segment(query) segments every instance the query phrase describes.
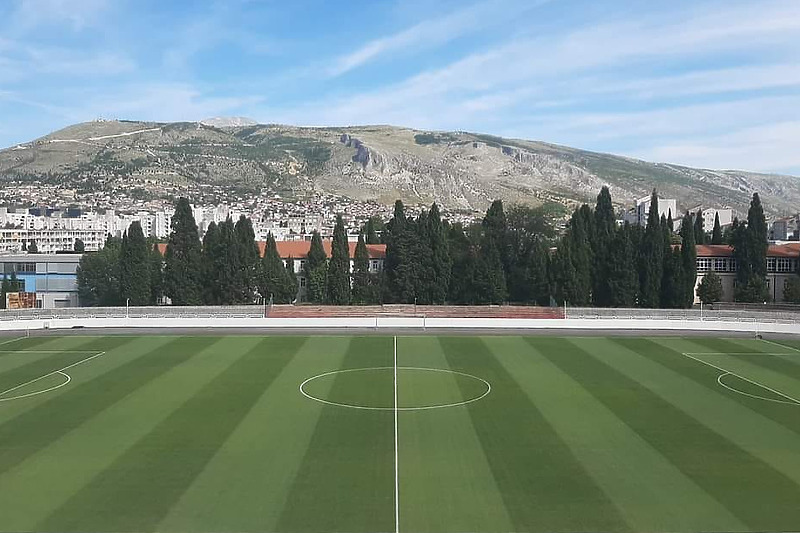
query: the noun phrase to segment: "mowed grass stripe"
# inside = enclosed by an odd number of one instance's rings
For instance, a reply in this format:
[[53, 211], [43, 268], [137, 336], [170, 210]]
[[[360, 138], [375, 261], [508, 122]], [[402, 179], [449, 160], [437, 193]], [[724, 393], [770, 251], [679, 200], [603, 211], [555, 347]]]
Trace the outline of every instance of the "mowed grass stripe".
[[[120, 455], [185, 400], [185, 396], [192, 393], [194, 384], [182, 376], [192, 367], [192, 375], [201, 385], [205, 373], [212, 371], [205, 365], [193, 365], [193, 359], [187, 359], [184, 363], [167, 371], [118, 402], [108, 405], [106, 409], [18, 464], [0, 477], [0, 531], [35, 531], [38, 524]], [[155, 350], [169, 342], [166, 337], [140, 337], [125, 346], [126, 358], [132, 359]], [[98, 364], [88, 368], [94, 373], [86, 378], [101, 379], [106, 370]], [[111, 359], [102, 363], [114, 363]]]
[[548, 338], [508, 338], [491, 339], [487, 343], [511, 375], [518, 376], [522, 387], [599, 485], [614, 502], [632, 529], [638, 531], [731, 531], [747, 529], [745, 525], [721, 504], [681, 471], [604, 403], [595, 397], [592, 388], [586, 388], [553, 360], [570, 359], [569, 364], [581, 364], [580, 359], [587, 356], [564, 339]]
[[[467, 409], [463, 406], [423, 411], [405, 411], [399, 413], [400, 513], [400, 531], [444, 532], [449, 531], [513, 531], [514, 527], [506, 509], [500, 492]], [[398, 337], [398, 366], [404, 366], [448, 369], [449, 365], [437, 338], [428, 336]], [[416, 396], [414, 374], [399, 373], [398, 392], [408, 402], [428, 400], [432, 391], [419, 391], [422, 397]], [[457, 380], [450, 374], [441, 374], [439, 384], [446, 399], [461, 393]]]
[[[107, 380], [94, 380], [73, 385], [68, 388], [59, 389], [58, 394], [48, 394], [35, 397], [39, 403], [32, 403], [33, 407], [22, 412], [0, 424], [0, 474], [48, 445], [107, 407], [108, 403], [102, 400], [109, 399], [114, 400], [122, 397], [162, 371], [162, 366], [152, 366], [154, 373], [132, 371], [137, 365], [138, 361], [134, 360], [123, 366], [110, 371], [106, 376]], [[122, 350], [132, 339], [120, 338], [110, 342], [95, 342], [88, 344], [90, 351], [101, 345], [105, 351]], [[155, 354], [156, 358], [168, 361], [162, 354]], [[144, 381], [136, 380], [137, 376]]]
[[[325, 405], [321, 413], [275, 530], [287, 533], [298, 532], [329, 532], [368, 533], [394, 531], [394, 419], [392, 411], [372, 411]], [[342, 362], [341, 368], [363, 368], [389, 366], [393, 364], [392, 337], [354, 337]], [[330, 390], [331, 397], [349, 396], [350, 391], [343, 390], [350, 382], [336, 377]], [[376, 391], [365, 390], [365, 398], [374, 397]]]
[[[678, 339], [640, 339], [636, 346], [645, 346], [648, 356], [652, 359], [698, 384], [737, 403], [746, 409], [778, 424], [800, 436], [800, 406], [781, 404], [750, 397], [727, 389], [716, 381], [722, 371], [681, 355], [681, 352], [720, 351], [725, 345], [713, 344], [714, 350], [707, 344], [698, 344], [694, 338]], [[743, 372], [739, 365], [733, 365], [726, 362], [724, 357], [719, 355], [711, 356], [696, 355], [696, 357], [756, 380], [770, 387], [770, 383], [751, 373]], [[731, 377], [726, 381], [746, 392], [770, 398], [786, 400], [776, 394], [735, 377]], [[771, 356], [754, 356], [759, 359]], [[743, 350], [739, 347], [738, 351], [750, 351], [749, 349]]]
[[498, 361], [481, 338], [461, 337], [441, 337], [440, 342], [451, 368], [470, 373], [478, 373], [492, 384], [492, 393], [483, 400], [466, 405], [478, 437], [516, 531], [628, 531], [627, 524], [606, 494], [587, 473], [579, 461], [520, 386], [519, 382]]
[[[741, 343], [725, 339], [697, 338], [689, 340], [704, 347], [709, 351], [713, 351], [730, 354], [732, 359], [741, 361], [748, 365], [754, 365], [762, 368], [778, 376], [783, 376], [793, 379], [791, 385], [793, 390], [786, 390], [790, 394], [800, 399], [800, 366], [775, 355], [766, 355], [768, 353], [775, 353], [778, 348], [767, 344], [750, 342], [746, 343]], [[753, 355], [734, 355], [743, 352], [752, 352]], [[713, 355], [709, 362], [714, 362]], [[737, 369], [729, 369], [738, 373]], [[765, 355], [756, 355], [759, 352]], [[752, 377], [744, 374], [747, 377]]]
[[275, 337], [266, 339], [243, 352], [236, 353], [234, 346], [218, 356], [236, 359], [233, 363], [189, 398], [176, 410], [47, 518], [37, 529], [45, 531], [152, 531], [238, 425], [260, 395], [292, 357], [303, 341], [295, 337]]
[[297, 386], [306, 378], [340, 365], [350, 341], [348, 337], [309, 337], [290, 362], [264, 392], [250, 411], [158, 527], [158, 531], [276, 531], [276, 525], [317, 423], [323, 404], [311, 401], [300, 394]]
[[[578, 381], [661, 453], [751, 529], [763, 531], [787, 531], [800, 524], [800, 487], [784, 474], [670, 402], [656, 394], [651, 384], [639, 381], [623, 373], [622, 368], [635, 371], [638, 358], [650, 357], [647, 341], [639, 344], [640, 339], [619, 338], [611, 340], [573, 340], [583, 353], [581, 357], [549, 357], [552, 361]], [[693, 396], [690, 388], [682, 387], [670, 392], [680, 395], [685, 403], [699, 404], [705, 400], [702, 395]], [[662, 377], [656, 385], [661, 390], [675, 384], [669, 382], [668, 369], [662, 368]], [[664, 493], [665, 503], [669, 504], [669, 493]], [[628, 353], [623, 346], [631, 350], [637, 347], [634, 353]], [[730, 403], [738, 410], [744, 412], [736, 403]]]

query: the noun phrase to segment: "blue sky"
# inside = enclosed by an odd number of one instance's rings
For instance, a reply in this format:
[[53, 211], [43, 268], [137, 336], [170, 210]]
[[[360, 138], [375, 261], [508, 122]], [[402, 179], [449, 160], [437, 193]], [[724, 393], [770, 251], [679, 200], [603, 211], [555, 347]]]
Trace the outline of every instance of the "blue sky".
[[800, 1], [616, 0], [402, 0], [296, 1], [4, 0], [0, 6], [0, 146], [11, 146], [70, 124], [100, 117], [163, 121], [196, 120], [214, 116], [246, 116], [262, 122], [307, 125], [391, 124], [426, 129], [475, 131], [545, 141], [659, 161], [713, 168], [731, 168], [800, 174]]

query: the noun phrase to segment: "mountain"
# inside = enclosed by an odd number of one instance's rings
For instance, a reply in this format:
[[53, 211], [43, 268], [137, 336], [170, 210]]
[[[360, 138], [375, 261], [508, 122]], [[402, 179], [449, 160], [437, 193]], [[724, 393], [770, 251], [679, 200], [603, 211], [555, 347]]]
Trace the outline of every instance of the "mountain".
[[244, 117], [214, 117], [200, 121], [200, 123], [207, 126], [211, 126], [219, 128], [232, 127], [241, 127], [257, 125], [258, 123], [251, 119]]
[[70, 126], [34, 141], [0, 151], [0, 181], [54, 184], [79, 191], [114, 190], [134, 184], [152, 196], [171, 194], [177, 187], [185, 194], [210, 188], [244, 194], [263, 191], [297, 198], [309, 193], [336, 193], [356, 199], [392, 203], [397, 197], [412, 203], [439, 202], [450, 208], [481, 211], [494, 197], [514, 202], [592, 202], [602, 185], [610, 185], [615, 202], [627, 205], [657, 188], [661, 196], [677, 199], [680, 210], [698, 206], [730, 206], [744, 214], [752, 192], [759, 192], [769, 213], [795, 212], [800, 202], [800, 178], [738, 171], [701, 170], [673, 164], [659, 164], [534, 141], [510, 139], [468, 132], [428, 132], [388, 126], [309, 128], [282, 125], [240, 124], [236, 118], [195, 123], [158, 123], [127, 121], [97, 121]]

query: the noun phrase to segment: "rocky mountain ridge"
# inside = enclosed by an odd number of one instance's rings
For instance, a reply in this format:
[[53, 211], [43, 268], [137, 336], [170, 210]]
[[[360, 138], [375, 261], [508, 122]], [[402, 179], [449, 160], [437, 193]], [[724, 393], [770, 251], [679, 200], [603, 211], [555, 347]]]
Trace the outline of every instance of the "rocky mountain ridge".
[[752, 192], [759, 192], [769, 213], [795, 212], [800, 204], [800, 178], [738, 171], [703, 170], [676, 165], [654, 163], [549, 144], [466, 132], [428, 132], [389, 126], [309, 128], [280, 125], [249, 124], [225, 119], [193, 123], [158, 123], [127, 121], [99, 121], [77, 124], [24, 144], [0, 151], [0, 179], [4, 183], [49, 183], [85, 191], [135, 183], [151, 195], [182, 187], [189, 191], [208, 186], [228, 188], [244, 194], [254, 191], [296, 196], [311, 193], [335, 193], [361, 200], [375, 200], [390, 204], [396, 197], [412, 203], [439, 202], [452, 209], [481, 210], [493, 199], [532, 203], [555, 201], [569, 205], [592, 200], [603, 185], [610, 185], [615, 202], [626, 206], [656, 188], [663, 197], [677, 198], [680, 209], [707, 206], [728, 206], [745, 213]]

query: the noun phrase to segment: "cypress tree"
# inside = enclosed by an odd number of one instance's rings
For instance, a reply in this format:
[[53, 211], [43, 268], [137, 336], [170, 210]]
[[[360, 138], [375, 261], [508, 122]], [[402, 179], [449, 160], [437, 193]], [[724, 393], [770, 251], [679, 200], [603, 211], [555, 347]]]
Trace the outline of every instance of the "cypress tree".
[[165, 258], [165, 270], [164, 275], [165, 293], [171, 300], [173, 305], [198, 305], [202, 303], [202, 287], [201, 244], [189, 201], [185, 197], [178, 200], [172, 220], [172, 231], [170, 235]]
[[386, 274], [385, 278], [386, 300], [398, 303], [408, 303], [413, 302], [416, 296], [417, 280], [417, 262], [415, 257], [417, 248], [417, 237], [413, 222], [406, 217], [403, 203], [398, 199], [395, 204], [393, 217], [387, 225], [385, 230], [386, 256], [385, 262]]
[[315, 230], [312, 234], [311, 245], [307, 255], [304, 269], [307, 285], [307, 291], [306, 296], [308, 301], [316, 303], [321, 303], [325, 301], [326, 288], [327, 284], [327, 255], [324, 249], [320, 233]]
[[163, 295], [163, 257], [159, 250], [155, 240], [148, 241], [149, 253], [149, 266], [150, 278], [151, 302], [158, 303]]
[[571, 301], [574, 305], [587, 305], [591, 298], [591, 246], [589, 240], [590, 230], [588, 224], [591, 220], [591, 210], [585, 203], [572, 217], [568, 234], [568, 244], [571, 248], [571, 255], [573, 266], [575, 270], [575, 292]]
[[73, 251], [76, 253], [84, 253], [85, 251], [85, 244], [80, 238], [76, 238], [73, 245]]
[[664, 233], [661, 226], [658, 211], [658, 196], [654, 189], [651, 198], [651, 202], [647, 224], [642, 241], [639, 270], [640, 288], [640, 305], [644, 307], [655, 308], [659, 306], [664, 264]]
[[362, 305], [370, 302], [370, 284], [369, 261], [369, 256], [363, 233], [359, 235], [354, 255], [353, 281], [352, 292], [352, 302], [357, 305]]
[[702, 209], [698, 209], [695, 216], [694, 223], [694, 232], [695, 242], [702, 245], [706, 243], [706, 236], [704, 226], [704, 221], [702, 211]]
[[610, 255], [613, 260], [609, 271], [610, 305], [614, 307], [632, 307], [636, 304], [639, 285], [637, 270], [637, 257], [635, 245], [632, 239], [632, 231], [630, 225], [626, 222], [623, 227], [617, 229], [610, 246]]
[[145, 238], [139, 221], [134, 221], [123, 236], [119, 259], [120, 263], [119, 269], [120, 277], [120, 294], [122, 300], [129, 300], [131, 305], [138, 306], [151, 304], [151, 273], [148, 267], [150, 257], [147, 242]]
[[337, 215], [332, 242], [332, 250], [331, 259], [328, 264], [327, 283], [327, 301], [334, 305], [347, 305], [350, 301], [350, 269], [349, 246], [346, 233], [341, 215]]
[[2, 281], [2, 285], [0, 285], [0, 308], [5, 309], [7, 306], [7, 295], [10, 291], [10, 284], [7, 275], [4, 273]]
[[255, 235], [252, 223], [250, 219], [242, 215], [236, 223], [235, 228], [235, 232], [238, 243], [239, 258], [239, 262], [242, 268], [237, 280], [237, 293], [234, 298], [237, 303], [252, 303], [256, 285], [255, 280], [257, 272], [259, 260], [259, 252], [258, 247], [255, 241]]
[[721, 279], [713, 270], [704, 275], [699, 284], [697, 290], [697, 297], [705, 304], [710, 304], [721, 300], [723, 289]]
[[735, 300], [745, 302], [763, 302], [769, 300], [770, 296], [766, 283], [766, 256], [768, 248], [768, 231], [762, 205], [758, 193], [754, 193], [748, 213], [748, 220], [745, 229], [740, 224], [734, 237], [734, 255], [737, 260], [737, 283], [735, 293]]
[[481, 304], [501, 304], [507, 297], [506, 281], [500, 252], [492, 234], [484, 235], [478, 255], [474, 276], [474, 287], [476, 303]]
[[448, 290], [448, 301], [462, 304], [475, 303], [473, 278], [477, 259], [476, 247], [464, 229], [461, 223], [454, 223], [447, 228], [447, 239], [452, 261], [451, 279]]
[[611, 273], [614, 268], [616, 259], [612, 255], [612, 242], [615, 237], [616, 224], [611, 197], [608, 187], [604, 186], [598, 195], [594, 215], [594, 222], [592, 236], [593, 257], [592, 262], [592, 298], [595, 305], [600, 306], [611, 306], [613, 298], [611, 283]]
[[429, 288], [430, 302], [436, 304], [444, 304], [447, 298], [450, 283], [452, 267], [452, 259], [450, 253], [449, 244], [445, 234], [445, 229], [442, 223], [440, 212], [437, 204], [433, 203], [427, 218], [428, 227], [427, 232], [431, 254], [432, 274], [431, 284]]
[[108, 236], [102, 249], [95, 253], [84, 254], [81, 258], [77, 272], [78, 292], [82, 305], [91, 306], [115, 306], [125, 303], [121, 300], [119, 283], [121, 240], [112, 236]]
[[220, 232], [216, 223], [212, 221], [209, 225], [204, 236], [202, 243], [202, 262], [203, 278], [205, 282], [203, 286], [203, 302], [207, 305], [220, 305], [222, 300], [221, 291], [221, 286], [219, 280], [221, 267], [220, 263], [223, 259], [219, 257], [221, 250], [224, 254], [224, 249], [220, 246]]
[[680, 307], [689, 308], [693, 306], [695, 298], [695, 286], [697, 274], [696, 267], [697, 252], [694, 237], [694, 230], [690, 213], [687, 211], [682, 220], [680, 233], [681, 235], [681, 264], [683, 280], [683, 285], [682, 296], [680, 300]]
[[551, 296], [550, 272], [549, 249], [540, 239], [535, 240], [527, 262], [528, 278], [530, 282], [530, 296], [533, 303], [543, 306], [549, 305]]
[[716, 245], [723, 244], [723, 235], [720, 224], [718, 211], [715, 215], [715, 220], [712, 235], [711, 244]]
[[288, 286], [287, 279], [287, 270], [278, 252], [276, 242], [271, 232], [267, 238], [264, 256], [261, 261], [261, 266], [259, 270], [258, 283], [258, 290], [265, 302], [271, 299], [275, 303], [289, 303], [294, 299], [294, 295]]
[[290, 255], [287, 259], [285, 267], [285, 273], [283, 283], [283, 289], [286, 297], [289, 303], [293, 303], [297, 300], [298, 286], [298, 280], [294, 268], [294, 259]]

